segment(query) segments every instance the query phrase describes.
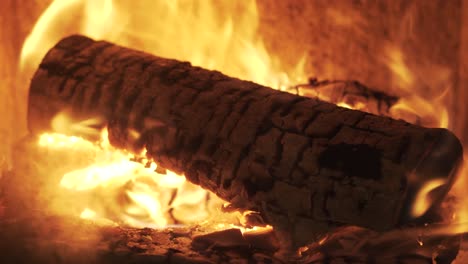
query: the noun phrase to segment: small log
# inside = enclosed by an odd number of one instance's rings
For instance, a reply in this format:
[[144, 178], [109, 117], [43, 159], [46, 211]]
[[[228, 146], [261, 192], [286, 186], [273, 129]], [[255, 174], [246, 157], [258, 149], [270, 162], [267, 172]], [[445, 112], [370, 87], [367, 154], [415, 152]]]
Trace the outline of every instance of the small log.
[[[31, 132], [38, 133], [59, 127], [52, 121], [57, 114], [65, 110], [76, 120], [99, 116], [107, 121], [110, 141], [115, 146], [136, 151], [146, 148], [148, 156], [164, 167], [179, 173], [184, 173], [188, 180], [210, 190], [236, 207], [260, 212], [266, 222], [272, 224], [280, 240], [284, 237], [293, 244], [300, 245], [335, 227], [350, 224], [382, 231], [412, 221], [409, 210], [421, 186], [432, 179], [446, 179], [445, 183], [430, 195], [435, 205], [442, 199], [452, 184], [454, 172], [462, 158], [462, 148], [458, 139], [448, 130], [415, 126], [405, 122], [345, 108], [317, 100], [278, 91], [250, 82], [229, 77], [217, 72], [191, 66], [190, 63], [160, 58], [146, 53], [75, 35], [63, 39], [46, 55], [31, 82], [29, 101], [28, 121]], [[61, 132], [78, 133], [71, 129]]]

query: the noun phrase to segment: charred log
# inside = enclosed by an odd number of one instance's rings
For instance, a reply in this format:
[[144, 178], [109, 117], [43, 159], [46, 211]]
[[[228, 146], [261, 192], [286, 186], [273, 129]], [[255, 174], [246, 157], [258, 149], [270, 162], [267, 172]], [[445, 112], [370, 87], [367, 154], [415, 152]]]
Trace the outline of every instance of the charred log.
[[[454, 171], [462, 157], [462, 148], [457, 138], [449, 130], [418, 127], [405, 122], [339, 107], [333, 104], [282, 92], [174, 60], [165, 59], [102, 41], [97, 41], [81, 36], [71, 36], [60, 41], [45, 57], [31, 82], [28, 116], [29, 128], [34, 133], [60, 128], [53, 118], [66, 109], [75, 120], [98, 116], [107, 121], [111, 143], [119, 147], [137, 151], [146, 147], [147, 155], [166, 168], [185, 175], [190, 181], [212, 191], [238, 208], [259, 211], [266, 221], [274, 226], [278, 236], [293, 236], [288, 240], [300, 245], [335, 227], [350, 224], [378, 230], [386, 230], [413, 220], [408, 211], [422, 185], [430, 180], [443, 178], [446, 182], [432, 194], [434, 204], [441, 200], [451, 185]], [[65, 132], [78, 133], [64, 128]]]

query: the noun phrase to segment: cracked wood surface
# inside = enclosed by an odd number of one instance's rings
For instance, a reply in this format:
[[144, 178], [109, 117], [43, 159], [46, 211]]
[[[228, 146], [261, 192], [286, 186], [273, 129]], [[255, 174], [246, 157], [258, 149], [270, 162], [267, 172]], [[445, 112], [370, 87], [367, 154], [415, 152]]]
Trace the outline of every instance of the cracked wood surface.
[[110, 142], [117, 147], [136, 150], [146, 147], [147, 155], [166, 168], [185, 175], [190, 181], [210, 190], [239, 208], [259, 211], [268, 223], [274, 225], [279, 237], [286, 237], [296, 245], [302, 244], [335, 227], [350, 224], [378, 230], [386, 230], [409, 221], [409, 207], [421, 185], [431, 179], [446, 178], [446, 184], [440, 188], [435, 200], [440, 200], [451, 185], [453, 172], [461, 159], [462, 149], [458, 140], [449, 130], [424, 128], [400, 121], [339, 107], [317, 100], [277, 91], [249, 82], [229, 77], [217, 72], [195, 67], [186, 62], [160, 58], [152, 55], [80, 36], [71, 36], [59, 42], [45, 57], [31, 82], [28, 116], [29, 129], [36, 134], [51, 129], [51, 121], [58, 112], [66, 110], [77, 120], [97, 116], [104, 117], [108, 124]]

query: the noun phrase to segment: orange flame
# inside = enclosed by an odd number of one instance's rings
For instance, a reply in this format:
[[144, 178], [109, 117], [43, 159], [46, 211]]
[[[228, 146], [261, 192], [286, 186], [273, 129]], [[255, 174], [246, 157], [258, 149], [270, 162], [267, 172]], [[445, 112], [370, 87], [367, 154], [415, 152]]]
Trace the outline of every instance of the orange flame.
[[[133, 2], [106, 0], [83, 0], [63, 1], [55, 0], [40, 17], [24, 44], [20, 59], [21, 68], [26, 71], [34, 69], [48, 50], [63, 37], [73, 33], [79, 33], [97, 39], [102, 39], [165, 57], [188, 61], [197, 66], [221, 71], [228, 75], [284, 90], [290, 84], [304, 81], [304, 59], [299, 59], [297, 64], [287, 67], [267, 51], [263, 42], [258, 33], [259, 17], [255, 0], [239, 1], [221, 1], [209, 0], [205, 1], [169, 0], [156, 1], [144, 0]], [[131, 8], [132, 12], [126, 12]]]
[[468, 195], [466, 195], [467, 191], [468, 181], [468, 164], [466, 163], [467, 157], [465, 153], [464, 158], [465, 162], [460, 169], [460, 171], [452, 189], [449, 194], [455, 196], [457, 200], [455, 207], [455, 211], [451, 218], [452, 222], [462, 225], [456, 225], [454, 232], [458, 233], [467, 232], [468, 228], [467, 226], [468, 222]]
[[[218, 70], [229, 75], [284, 90], [293, 84], [302, 83], [307, 79], [304, 72], [305, 58], [299, 59], [296, 65], [284, 65], [267, 51], [258, 33], [259, 16], [255, 0], [238, 1], [220, 0], [193, 1], [183, 0], [141, 0], [137, 2], [109, 0], [76, 0], [64, 1], [54, 0], [39, 19], [25, 42], [21, 52], [20, 65], [22, 70], [30, 75], [47, 51], [60, 39], [72, 33], [78, 33], [97, 39], [102, 39], [165, 57], [188, 61], [204, 68]], [[146, 225], [150, 222], [157, 225], [164, 225], [181, 215], [190, 216], [186, 221], [195, 222], [207, 215], [197, 209], [206, 192], [170, 172], [165, 175], [154, 173], [155, 163], [148, 168], [129, 160], [130, 154], [113, 150], [107, 145], [98, 147], [77, 137], [68, 137], [58, 134], [44, 134], [39, 142], [47, 147], [85, 148], [96, 154], [95, 165], [66, 173], [61, 182], [62, 187], [78, 191], [87, 191], [101, 189], [122, 194], [122, 182], [124, 187], [125, 209], [119, 204], [118, 220], [136, 226]], [[441, 68], [420, 73], [415, 68], [408, 64], [405, 55], [398, 46], [388, 45], [383, 52], [385, 63], [393, 74], [392, 83], [401, 99], [390, 110], [391, 116], [426, 126], [447, 128], [451, 125], [445, 99], [450, 89], [449, 74]], [[71, 134], [76, 132], [94, 135], [97, 131], [87, 128], [89, 124], [99, 123], [100, 119], [91, 119], [79, 123], [71, 122], [64, 116], [57, 116], [52, 125], [56, 132]], [[428, 208], [427, 194], [441, 182], [432, 182], [422, 188], [414, 205], [414, 214], [419, 215]], [[86, 203], [80, 217], [91, 219], [102, 217], [100, 209]], [[425, 85], [418, 76], [434, 75], [434, 71], [437, 75], [434, 87]], [[455, 184], [455, 193], [463, 198], [466, 184], [464, 177]], [[338, 24], [351, 25], [353, 21], [332, 12]], [[468, 220], [468, 210], [459, 212], [459, 217]], [[178, 196], [172, 201], [172, 190], [176, 190]], [[187, 192], [187, 198], [178, 195], [182, 192]], [[340, 106], [351, 108], [348, 104], [342, 102]], [[164, 214], [172, 210], [169, 218]], [[461, 174], [466, 176], [466, 168]]]
[[[226, 74], [280, 89], [284, 89], [292, 84], [304, 81], [304, 59], [300, 59], [296, 65], [286, 67], [267, 51], [257, 31], [259, 18], [255, 0], [242, 1], [216, 0], [201, 1], [173, 0], [127, 2], [110, 0], [80, 0], [64, 1], [54, 0], [41, 16], [27, 38], [21, 51], [20, 66], [25, 75], [31, 75], [47, 51], [62, 38], [70, 34], [77, 33], [105, 40], [165, 57], [188, 61], [195, 65], [210, 69], [219, 70]], [[130, 161], [132, 154], [114, 149], [109, 145], [105, 129], [98, 145], [77, 137], [63, 135], [77, 135], [96, 136], [99, 131], [93, 128], [102, 124], [102, 119], [96, 118], [80, 121], [71, 120], [65, 113], [59, 113], [51, 123], [54, 133], [41, 135], [39, 145], [50, 148], [68, 148], [72, 151], [77, 149], [92, 156], [90, 166], [66, 172], [59, 185], [72, 192], [85, 192], [93, 197], [79, 204], [82, 218], [98, 221], [122, 223], [136, 227], [151, 226], [162, 226], [179, 223], [195, 223], [214, 216], [214, 212], [221, 208], [222, 201], [206, 191], [186, 181], [184, 177], [169, 171], [164, 174], [154, 172], [157, 166], [154, 162], [144, 160], [149, 166]], [[132, 12], [127, 12], [131, 5]]]
[[[449, 75], [444, 69], [429, 70], [419, 73], [417, 71], [425, 68], [424, 65], [418, 65], [418, 70], [407, 65], [405, 57], [400, 48], [390, 45], [385, 49], [386, 60], [386, 64], [393, 74], [393, 82], [400, 96], [399, 101], [390, 109], [390, 113], [393, 118], [399, 119], [403, 119], [411, 123], [416, 123], [428, 127], [434, 127], [449, 128], [449, 115], [446, 103], [446, 98], [449, 93], [451, 86]], [[416, 76], [419, 74], [425, 75], [432, 74], [431, 79], [435, 83], [427, 86], [422, 78]]]
[[412, 216], [416, 218], [423, 215], [430, 207], [432, 205], [432, 201], [429, 199], [431, 191], [432, 191], [446, 183], [446, 179], [434, 179], [424, 184], [417, 193], [415, 201], [412, 207], [412, 213], [411, 211]]
[[[120, 223], [136, 227], [160, 227], [172, 224], [191, 224], [203, 221], [220, 213], [220, 209], [224, 201], [209, 193], [205, 190], [186, 181], [185, 177], [168, 170], [164, 173], [155, 172], [157, 165], [141, 157], [141, 162], [132, 161], [134, 155], [125, 151], [114, 149], [109, 142], [106, 128], [101, 133], [101, 140], [98, 145], [77, 136], [67, 136], [57, 133], [47, 133], [40, 135], [38, 144], [42, 147], [51, 149], [59, 148], [71, 151], [80, 150], [90, 165], [65, 173], [60, 182], [60, 187], [64, 189], [79, 193], [84, 201], [77, 201], [77, 206], [82, 206], [81, 218], [110, 223]], [[144, 157], [144, 152], [138, 156]]]

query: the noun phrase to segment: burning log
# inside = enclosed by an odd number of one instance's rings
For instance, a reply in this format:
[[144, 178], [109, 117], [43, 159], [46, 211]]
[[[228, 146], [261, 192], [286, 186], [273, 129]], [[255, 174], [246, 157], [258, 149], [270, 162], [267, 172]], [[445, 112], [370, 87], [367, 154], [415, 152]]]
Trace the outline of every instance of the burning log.
[[[272, 224], [279, 237], [287, 236], [293, 244], [300, 245], [335, 227], [350, 224], [381, 231], [410, 222], [439, 202], [451, 186], [454, 172], [462, 157], [462, 148], [457, 138], [449, 130], [420, 127], [401, 121], [343, 108], [314, 99], [297, 96], [226, 76], [218, 72], [195, 67], [186, 62], [165, 59], [102, 41], [97, 41], [81, 36], [72, 36], [62, 40], [48, 52], [31, 82], [28, 116], [29, 127], [32, 133], [54, 130], [59, 132], [78, 133], [76, 127], [61, 123], [56, 117], [65, 109], [75, 121], [98, 116], [106, 119], [111, 143], [118, 147], [138, 151], [146, 147], [147, 155], [164, 167], [186, 176], [190, 181], [210, 190], [237, 208], [258, 211], [267, 223]], [[412, 205], [421, 194], [426, 204], [414, 212]]]

